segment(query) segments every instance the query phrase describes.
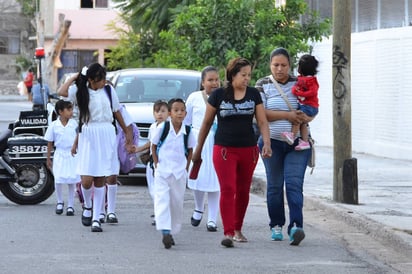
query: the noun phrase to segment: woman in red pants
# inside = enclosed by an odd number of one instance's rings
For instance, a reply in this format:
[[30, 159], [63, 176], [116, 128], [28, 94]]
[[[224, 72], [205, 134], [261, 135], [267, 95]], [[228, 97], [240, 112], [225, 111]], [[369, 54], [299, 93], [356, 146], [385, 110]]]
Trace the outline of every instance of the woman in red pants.
[[215, 116], [217, 116], [217, 126], [213, 151], [213, 162], [219, 181], [221, 194], [220, 201], [220, 210], [225, 236], [221, 243], [225, 247], [233, 247], [233, 242], [247, 242], [247, 238], [242, 233], [243, 220], [248, 206], [250, 189], [253, 173], [259, 157], [259, 153], [253, 129], [253, 119], [256, 118], [263, 140], [262, 157], [271, 157], [269, 129], [260, 93], [255, 88], [247, 86], [250, 82], [252, 68], [251, 64], [247, 59], [239, 57], [231, 60], [226, 68], [227, 86], [215, 90], [209, 97], [203, 122], [198, 137], [198, 144], [192, 158], [193, 162], [199, 161], [204, 143], [209, 130], [213, 123]]

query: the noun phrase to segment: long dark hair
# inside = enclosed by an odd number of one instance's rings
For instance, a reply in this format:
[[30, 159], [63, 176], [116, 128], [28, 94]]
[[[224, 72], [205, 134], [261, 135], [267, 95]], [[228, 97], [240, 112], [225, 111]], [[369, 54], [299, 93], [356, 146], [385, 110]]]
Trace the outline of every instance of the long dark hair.
[[234, 105], [235, 102], [234, 97], [234, 89], [232, 84], [233, 80], [233, 78], [241, 69], [242, 68], [246, 66], [252, 66], [251, 62], [245, 58], [239, 57], [238, 57], [229, 61], [229, 62], [226, 68], [226, 84], [224, 90], [225, 88], [225, 98]]
[[84, 68], [79, 74], [78, 78], [76, 80], [77, 90], [76, 97], [78, 105], [79, 111], [79, 119], [80, 123], [88, 123], [90, 117], [89, 104], [90, 98], [88, 90], [88, 80], [90, 79], [96, 81], [100, 81], [106, 78], [106, 69], [98, 63], [92, 63], [88, 68]]

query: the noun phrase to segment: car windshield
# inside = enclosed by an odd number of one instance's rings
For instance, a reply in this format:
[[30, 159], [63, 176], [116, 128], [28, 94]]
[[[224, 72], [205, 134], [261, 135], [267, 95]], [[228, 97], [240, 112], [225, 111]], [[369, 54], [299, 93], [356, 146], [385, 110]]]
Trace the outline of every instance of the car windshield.
[[164, 76], [155, 75], [151, 76], [145, 75], [120, 75], [116, 82], [115, 88], [121, 103], [134, 102], [153, 102], [160, 99], [168, 101], [169, 99], [176, 98], [183, 98], [185, 101], [190, 93], [199, 89], [199, 78], [181, 75], [170, 75]]

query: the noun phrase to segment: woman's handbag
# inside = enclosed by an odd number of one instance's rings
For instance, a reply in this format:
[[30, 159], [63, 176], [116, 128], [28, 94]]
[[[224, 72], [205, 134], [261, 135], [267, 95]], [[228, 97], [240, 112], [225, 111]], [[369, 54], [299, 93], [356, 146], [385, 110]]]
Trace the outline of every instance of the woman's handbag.
[[307, 166], [311, 168], [312, 168], [310, 174], [312, 174], [315, 167], [316, 158], [315, 155], [315, 147], [314, 145], [315, 141], [311, 138], [313, 137], [309, 137], [309, 140], [308, 140], [311, 146], [311, 157], [309, 159]]
[[[312, 174], [315, 166], [315, 159], [316, 161], [315, 152], [315, 148], [314, 144], [315, 142], [314, 140], [310, 135], [308, 140], [311, 146], [311, 156], [307, 164], [308, 167], [312, 168], [310, 174]], [[277, 82], [273, 77], [271, 74], [270, 78], [274, 84], [276, 88], [279, 92], [287, 104], [290, 110], [290, 111], [294, 110], [289, 101], [286, 95], [283, 90]]]

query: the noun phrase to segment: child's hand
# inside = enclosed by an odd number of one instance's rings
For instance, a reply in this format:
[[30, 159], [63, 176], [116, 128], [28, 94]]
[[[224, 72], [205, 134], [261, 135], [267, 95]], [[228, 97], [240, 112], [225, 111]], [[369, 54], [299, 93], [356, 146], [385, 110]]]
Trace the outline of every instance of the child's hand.
[[77, 146], [73, 145], [71, 149], [71, 155], [74, 157], [77, 153]]

